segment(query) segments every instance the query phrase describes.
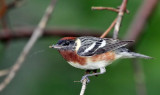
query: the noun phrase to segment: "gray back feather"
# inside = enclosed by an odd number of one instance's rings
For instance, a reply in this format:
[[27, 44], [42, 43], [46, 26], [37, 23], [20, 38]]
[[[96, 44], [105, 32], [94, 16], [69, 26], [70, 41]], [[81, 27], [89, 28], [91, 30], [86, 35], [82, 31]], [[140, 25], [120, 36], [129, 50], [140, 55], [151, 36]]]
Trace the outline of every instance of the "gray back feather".
[[79, 37], [77, 38], [81, 41], [81, 45], [77, 52], [78, 55], [83, 56], [90, 56], [104, 53], [110, 51], [115, 50], [122, 47], [126, 46], [128, 43], [132, 42], [134, 41], [121, 41], [117, 39], [116, 40], [111, 38], [100, 38], [88, 36], [83, 36], [85, 37]]

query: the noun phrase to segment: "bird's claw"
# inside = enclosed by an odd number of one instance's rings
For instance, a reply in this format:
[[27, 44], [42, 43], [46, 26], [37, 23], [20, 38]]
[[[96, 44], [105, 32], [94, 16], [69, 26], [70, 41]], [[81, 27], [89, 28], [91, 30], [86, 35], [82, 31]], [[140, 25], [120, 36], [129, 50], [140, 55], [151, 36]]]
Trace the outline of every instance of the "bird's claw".
[[80, 80], [82, 84], [85, 79], [87, 84], [88, 83], [90, 82], [89, 78], [85, 75], [86, 76], [83, 76], [81, 80]]

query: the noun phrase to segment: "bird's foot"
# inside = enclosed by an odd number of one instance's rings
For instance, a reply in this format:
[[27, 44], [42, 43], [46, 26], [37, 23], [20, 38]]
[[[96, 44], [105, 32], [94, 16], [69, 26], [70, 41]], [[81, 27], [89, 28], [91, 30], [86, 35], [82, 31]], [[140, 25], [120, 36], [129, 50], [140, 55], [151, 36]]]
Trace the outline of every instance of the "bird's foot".
[[81, 83], [84, 83], [82, 82], [86, 80], [86, 83], [89, 83], [90, 81], [88, 77], [89, 76], [84, 75], [81, 79]]

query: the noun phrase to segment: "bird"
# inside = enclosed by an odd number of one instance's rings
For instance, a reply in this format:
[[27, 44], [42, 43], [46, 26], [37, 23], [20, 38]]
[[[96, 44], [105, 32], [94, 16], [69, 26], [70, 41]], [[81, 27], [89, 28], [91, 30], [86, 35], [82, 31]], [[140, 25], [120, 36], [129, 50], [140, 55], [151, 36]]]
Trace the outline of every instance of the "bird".
[[[148, 59], [152, 58], [152, 57], [130, 51], [126, 46], [130, 43], [134, 42], [132, 41], [115, 39], [111, 38], [102, 38], [90, 36], [82, 36], [80, 37], [64, 37], [60, 39], [57, 43], [52, 45], [51, 48], [57, 49], [64, 59], [72, 66], [77, 68], [86, 70], [86, 74], [83, 76], [82, 77], [81, 81], [82, 83], [84, 79], [87, 79], [87, 83], [91, 81], [87, 78], [90, 76], [96, 76], [102, 74], [104, 74], [106, 71], [105, 67], [113, 63], [115, 60], [123, 58], [143, 58]], [[100, 69], [100, 72], [97, 72], [98, 69]], [[93, 73], [89, 73], [92, 71], [93, 71]]]

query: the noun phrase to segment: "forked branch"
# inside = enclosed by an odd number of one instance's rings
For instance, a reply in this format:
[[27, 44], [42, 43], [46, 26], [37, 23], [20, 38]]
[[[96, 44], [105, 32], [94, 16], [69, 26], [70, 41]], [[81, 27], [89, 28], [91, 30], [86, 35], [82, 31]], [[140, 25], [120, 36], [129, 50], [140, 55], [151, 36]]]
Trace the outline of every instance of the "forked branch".
[[113, 34], [114, 32], [113, 37], [115, 39], [119, 38], [118, 37], [118, 34], [120, 27], [122, 19], [123, 16], [126, 9], [127, 1], [128, 0], [123, 0], [122, 5], [121, 3], [120, 9], [118, 15], [117, 20], [114, 30]]

